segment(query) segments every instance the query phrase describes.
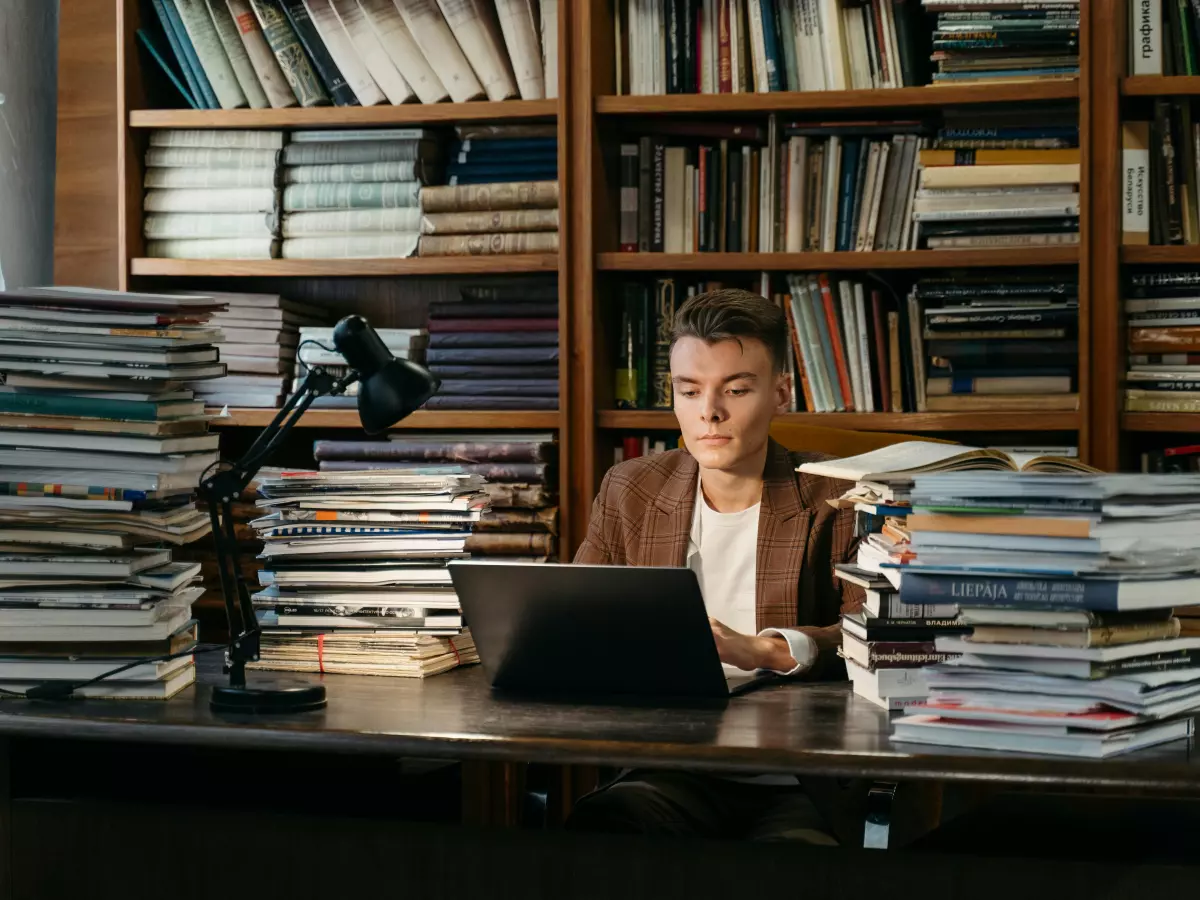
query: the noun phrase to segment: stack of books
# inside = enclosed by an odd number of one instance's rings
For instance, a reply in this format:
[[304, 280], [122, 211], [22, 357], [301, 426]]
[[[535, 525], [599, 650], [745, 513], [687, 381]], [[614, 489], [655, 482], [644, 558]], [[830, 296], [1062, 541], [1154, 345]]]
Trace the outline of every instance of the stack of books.
[[471, 126], [459, 126], [449, 148], [445, 167], [446, 184], [455, 185], [499, 183], [522, 181], [556, 181], [558, 177], [558, 153], [557, 130], [553, 125], [523, 125], [495, 125], [482, 129]]
[[913, 301], [923, 316], [924, 353], [919, 356], [918, 409], [934, 411], [1078, 410], [1078, 283], [1073, 274], [1054, 271], [986, 272], [920, 279], [913, 290]]
[[477, 660], [446, 565], [449, 560], [467, 557], [465, 545], [473, 527], [487, 507], [482, 478], [446, 467], [415, 466], [388, 470], [337, 472], [293, 472], [261, 480], [259, 506], [266, 514], [252, 523], [264, 541], [261, 589], [253, 598], [262, 630], [261, 660], [253, 666], [261, 669], [422, 677]]
[[415, 128], [294, 131], [283, 154], [282, 257], [296, 259], [344, 258], [404, 258], [416, 253], [421, 219], [421, 186], [438, 181], [442, 145], [439, 137], [429, 129]]
[[[35, 681], [87, 679], [140, 656], [185, 651], [195, 642], [190, 605], [202, 591], [194, 584], [199, 566], [172, 564], [170, 547], [197, 541], [210, 533], [209, 518], [195, 508], [194, 491], [202, 472], [217, 460], [218, 435], [208, 433], [203, 406], [183, 384], [223, 373], [214, 344], [221, 336], [207, 321], [222, 305], [215, 299], [66, 288], [43, 288], [0, 293], [0, 528], [0, 567], [5, 583], [0, 598], [0, 686], [16, 691]], [[190, 655], [177, 660], [141, 666], [115, 680], [84, 689], [89, 696], [164, 699], [195, 680]]]
[[616, 7], [618, 42], [616, 92], [633, 95], [845, 90], [915, 86], [927, 83], [929, 29], [916, 0], [869, 0], [849, 6], [833, 0], [706, 0], [692, 4], [664, 3], [654, 0], [618, 0]]
[[157, 23], [146, 17], [137, 33], [161, 71], [191, 109], [221, 109], [335, 105], [371, 105], [475, 100], [538, 99], [557, 96], [557, 0], [543, 0], [537, 6], [515, 0], [475, 0], [437, 4], [414, 0], [153, 0]]
[[558, 446], [553, 433], [426, 434], [393, 433], [387, 441], [316, 441], [313, 452], [323, 472], [375, 470], [407, 470], [419, 465], [455, 467], [458, 472], [482, 477], [490, 503], [465, 543], [471, 557], [497, 556], [544, 562], [556, 555], [559, 515], [556, 497]]
[[1200, 708], [1200, 637], [1180, 637], [1180, 621], [1170, 613], [1174, 606], [1194, 606], [1200, 593], [1200, 478], [1194, 475], [1035, 474], [957, 472], [916, 475], [910, 521], [916, 558], [904, 570], [901, 597], [907, 603], [959, 603], [961, 623], [973, 628], [972, 634], [937, 638], [937, 649], [962, 655], [926, 672], [929, 700], [894, 722], [894, 739], [902, 741], [1100, 758], [1191, 735], [1191, 713]]
[[[334, 327], [300, 326], [291, 392], [295, 393], [302, 386], [310, 366], [320, 366], [337, 378], [345, 377], [350, 370], [343, 356], [336, 350], [333, 340]], [[423, 364], [429, 337], [426, 329], [377, 328], [376, 332], [393, 357]], [[360, 382], [354, 382], [341, 395], [317, 397], [311, 408], [356, 408]]]
[[217, 345], [227, 372], [226, 376], [188, 385], [209, 407], [278, 408], [287, 394], [287, 385], [294, 367], [299, 328], [317, 326], [328, 320], [328, 315], [322, 309], [286, 299], [276, 294], [209, 292], [211, 296], [225, 303], [227, 308], [213, 316], [210, 324], [221, 329], [223, 337]]
[[455, 184], [426, 187], [421, 191], [422, 222], [419, 255], [425, 257], [512, 254], [557, 253], [560, 247], [558, 228], [559, 186], [556, 180], [475, 183], [469, 180]]
[[543, 278], [464, 286], [457, 301], [442, 301], [431, 304], [429, 321], [430, 347], [426, 357], [432, 373], [443, 381], [438, 393], [426, 406], [432, 409], [558, 409], [559, 392], [558, 349], [558, 282]]
[[915, 705], [926, 696], [926, 667], [956, 658], [958, 652], [936, 645], [937, 638], [969, 631], [957, 618], [956, 599], [919, 599], [906, 592], [906, 579], [923, 552], [915, 537], [928, 521], [912, 514], [914, 484], [921, 473], [936, 471], [1005, 470], [1035, 472], [1089, 471], [1072, 457], [1031, 450], [1021, 452], [922, 442], [904, 442], [854, 457], [802, 465], [800, 471], [856, 483], [838, 502], [856, 510], [856, 533], [860, 541], [855, 563], [836, 565], [835, 576], [865, 589], [865, 603], [860, 611], [842, 616], [842, 651], [856, 694], [889, 710]]
[[211, 259], [269, 259], [277, 256], [280, 231], [277, 181], [280, 157], [285, 138], [283, 131], [165, 129], [152, 131], [145, 157], [143, 231], [147, 257]]
[[934, 141], [920, 154], [920, 181], [913, 214], [916, 226], [915, 246], [936, 249], [975, 249], [989, 247], [1037, 246], [1078, 243], [1080, 159], [1077, 110], [1052, 104], [1034, 109], [1001, 106], [982, 111], [949, 109]]
[[934, 84], [1001, 83], [1074, 79], [1079, 77], [1080, 0], [1038, 0], [1034, 2], [987, 4], [964, 4], [959, 0], [921, 0], [927, 11], [937, 13], [936, 29], [933, 35]]
[[1125, 407], [1127, 411], [1150, 412], [1200, 412], [1200, 270], [1139, 271], [1129, 276], [1125, 304], [1128, 326], [1129, 368], [1126, 375]]

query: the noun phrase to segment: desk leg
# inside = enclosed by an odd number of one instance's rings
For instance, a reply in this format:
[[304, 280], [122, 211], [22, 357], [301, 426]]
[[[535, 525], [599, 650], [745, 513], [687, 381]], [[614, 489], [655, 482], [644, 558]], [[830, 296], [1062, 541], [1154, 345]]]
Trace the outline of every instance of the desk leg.
[[876, 782], [869, 790], [867, 800], [867, 812], [864, 830], [864, 848], [886, 850], [889, 844], [893, 807], [898, 784], [889, 782]]
[[487, 761], [463, 761], [462, 766], [462, 820], [464, 824], [490, 826], [515, 827], [519, 825], [523, 799], [526, 769], [524, 764]]

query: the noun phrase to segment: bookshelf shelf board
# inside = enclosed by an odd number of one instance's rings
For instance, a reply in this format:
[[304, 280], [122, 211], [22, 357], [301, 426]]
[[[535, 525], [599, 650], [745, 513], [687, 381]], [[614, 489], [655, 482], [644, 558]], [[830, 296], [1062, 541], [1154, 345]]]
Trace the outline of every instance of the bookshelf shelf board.
[[1200, 76], [1133, 76], [1122, 79], [1122, 93], [1127, 96], [1169, 96], [1200, 95]]
[[[1079, 413], [1055, 413], [1039, 412], [1005, 413], [789, 413], [778, 418], [782, 422], [853, 430], [898, 432], [1039, 431], [1075, 431], [1080, 427]], [[601, 429], [618, 430], [679, 430], [675, 414], [669, 410], [604, 410], [597, 413], [597, 424]]]
[[429, 104], [384, 105], [368, 107], [346, 106], [254, 110], [250, 109], [215, 110], [167, 109], [132, 110], [129, 114], [130, 128], [323, 128], [436, 124], [467, 122], [553, 118], [557, 115], [558, 101], [553, 99]]
[[[394, 427], [406, 429], [463, 430], [489, 430], [526, 429], [539, 430], [558, 429], [560, 418], [558, 411], [475, 411], [419, 410]], [[303, 415], [297, 426], [307, 428], [361, 428], [357, 410], [334, 409], [330, 410], [310, 410]], [[229, 408], [229, 415], [212, 419], [210, 424], [221, 427], [266, 427], [278, 411], [270, 409]], [[219, 416], [221, 409], [211, 408], [208, 413]]]
[[205, 276], [292, 277], [415, 276], [450, 275], [497, 275], [515, 273], [558, 272], [558, 254], [525, 254], [516, 255], [421, 257], [391, 259], [345, 259], [323, 260], [285, 259], [257, 260], [191, 260], [148, 258], [131, 259], [130, 275], [137, 276], [201, 277]]
[[853, 109], [935, 108], [944, 106], [1077, 99], [1080, 93], [1078, 80], [1010, 84], [933, 86], [890, 89], [833, 91], [709, 94], [681, 94], [642, 96], [598, 96], [595, 102], [595, 112], [600, 115], [693, 115], [716, 114], [744, 116], [755, 113], [815, 111]]
[[1200, 434], [1200, 413], [1147, 413], [1127, 412], [1122, 414], [1122, 426], [1125, 431], [1134, 432], [1182, 433], [1196, 432]]
[[1162, 245], [1160, 246], [1125, 246], [1121, 248], [1121, 257], [1123, 262], [1129, 264], [1168, 264], [1172, 263], [1195, 264], [1200, 264], [1200, 245]]
[[1048, 247], [992, 250], [931, 250], [884, 252], [800, 253], [686, 253], [682, 254], [617, 252], [597, 254], [597, 269], [611, 271], [798, 271], [958, 268], [1077, 264], [1079, 259], [1079, 247]]

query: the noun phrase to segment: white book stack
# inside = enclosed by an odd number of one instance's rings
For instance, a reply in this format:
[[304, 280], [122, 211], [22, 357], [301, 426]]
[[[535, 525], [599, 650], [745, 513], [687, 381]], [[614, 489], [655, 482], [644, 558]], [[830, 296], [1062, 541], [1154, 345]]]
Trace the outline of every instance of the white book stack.
[[419, 465], [410, 470], [289, 473], [260, 482], [262, 517], [251, 523], [264, 541], [260, 579], [263, 588], [253, 599], [263, 631], [262, 656], [255, 668], [297, 671], [423, 677], [478, 660], [452, 586], [447, 562], [466, 557], [465, 545], [472, 529], [488, 506], [481, 476], [456, 474], [454, 465], [445, 467], [446, 474], [430, 474], [429, 466]]
[[421, 185], [435, 181], [440, 167], [441, 146], [431, 130], [417, 128], [294, 132], [283, 156], [283, 258], [405, 258], [416, 253], [421, 225]]
[[83, 696], [165, 700], [195, 680], [190, 649], [196, 638], [190, 605], [201, 595], [198, 564], [173, 563], [171, 548], [203, 539], [211, 530], [208, 516], [197, 510], [192, 497], [202, 472], [217, 460], [218, 435], [209, 432], [203, 405], [184, 384], [223, 374], [214, 345], [220, 338], [209, 318], [223, 307], [217, 299], [66, 288], [41, 288], [0, 294], [0, 547], [0, 689], [19, 692], [42, 681], [84, 681], [138, 658], [182, 654], [176, 659], [136, 666], [115, 679], [82, 688]]
[[222, 330], [222, 340], [217, 346], [227, 374], [222, 377], [188, 385], [208, 407], [278, 408], [287, 394], [302, 328], [322, 325], [331, 318], [323, 309], [283, 298], [276, 294], [209, 292], [208, 295], [225, 303], [227, 308], [213, 317], [212, 324]]
[[195, 259], [270, 259], [278, 255], [279, 213], [278, 169], [285, 138], [283, 131], [165, 129], [153, 131], [145, 157], [143, 233], [148, 257]]

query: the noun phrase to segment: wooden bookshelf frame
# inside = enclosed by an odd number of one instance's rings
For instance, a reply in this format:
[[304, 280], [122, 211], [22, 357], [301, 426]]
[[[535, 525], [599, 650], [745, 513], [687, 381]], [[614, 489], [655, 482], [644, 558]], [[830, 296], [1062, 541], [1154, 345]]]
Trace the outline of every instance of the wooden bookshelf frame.
[[[584, 535], [592, 500], [619, 434], [674, 429], [670, 411], [618, 411], [610, 408], [613, 363], [604, 340], [614, 286], [628, 273], [739, 273], [799, 271], [847, 272], [1052, 265], [1077, 267], [1080, 280], [1080, 410], [1076, 413], [793, 414], [788, 420], [853, 429], [941, 434], [985, 441], [990, 436], [1045, 434], [1048, 441], [1078, 443], [1085, 458], [1107, 469], [1118, 466], [1122, 433], [1160, 430], [1157, 417], [1120, 413], [1120, 372], [1124, 364], [1119, 289], [1121, 266], [1134, 262], [1200, 262], [1200, 247], [1120, 248], [1118, 189], [1121, 98], [1200, 94], [1200, 79], [1127, 79], [1124, 66], [1125, 0], [1087, 0], [1082, 4], [1081, 77], [1076, 81], [984, 86], [963, 85], [864, 91], [718, 95], [618, 96], [611, 93], [616, 71], [612, 0], [559, 0], [559, 99], [393, 107], [207, 111], [148, 108], [134, 36], [140, 13], [139, 0], [112, 0], [117, 7], [119, 209], [117, 218], [122, 287], [206, 284], [192, 279], [251, 279], [251, 284], [268, 285], [273, 278], [352, 281], [557, 272], [559, 284], [560, 334], [560, 412], [420, 412], [404, 423], [405, 428], [558, 430], [561, 447], [560, 483], [564, 555], [569, 556]], [[778, 254], [625, 254], [616, 252], [616, 187], [607, 181], [621, 123], [643, 127], [650, 118], [764, 118], [770, 113], [919, 113], [944, 107], [1071, 101], [1079, 103], [1082, 156], [1080, 245], [1015, 250]], [[149, 128], [237, 128], [352, 127], [555, 120], [559, 134], [560, 253], [509, 257], [379, 260], [186, 261], [146, 259], [141, 235], [142, 163]], [[301, 422], [306, 435], [354, 426], [353, 412], [317, 409]], [[267, 411], [238, 409], [213, 423], [219, 428], [260, 427]], [[1171, 417], [1184, 431], [1200, 425], [1199, 417]]]

